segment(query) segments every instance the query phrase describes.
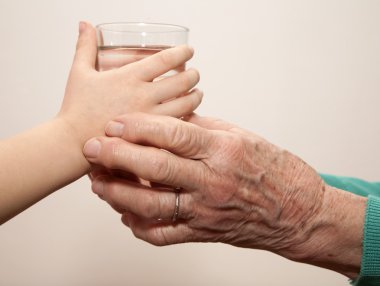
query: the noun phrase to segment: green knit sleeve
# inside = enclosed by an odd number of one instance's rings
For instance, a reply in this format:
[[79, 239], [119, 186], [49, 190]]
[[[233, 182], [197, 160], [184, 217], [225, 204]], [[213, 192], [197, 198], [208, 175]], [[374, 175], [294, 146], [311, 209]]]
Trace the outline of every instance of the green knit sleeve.
[[352, 281], [352, 285], [357, 286], [369, 286], [380, 285], [380, 182], [369, 182], [359, 179], [347, 177], [341, 177], [323, 174], [321, 176], [327, 184], [337, 188], [351, 192], [358, 195], [368, 197], [365, 218], [363, 240], [363, 253], [362, 257], [360, 275], [356, 280]]
[[365, 286], [380, 285], [380, 198], [370, 195], [368, 198], [366, 212], [364, 229], [363, 252], [361, 266], [360, 276], [354, 281], [351, 283], [356, 286]]

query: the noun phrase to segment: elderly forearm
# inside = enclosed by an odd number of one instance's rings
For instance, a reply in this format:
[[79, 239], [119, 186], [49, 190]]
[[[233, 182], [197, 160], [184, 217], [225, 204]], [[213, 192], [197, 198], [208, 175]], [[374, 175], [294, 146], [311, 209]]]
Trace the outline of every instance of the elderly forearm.
[[82, 143], [78, 141], [78, 138], [74, 137], [71, 128], [63, 121], [58, 118], [38, 127], [9, 139], [0, 142], [0, 160], [1, 164], [0, 179], [1, 184], [0, 189], [0, 224], [5, 222], [25, 209], [56, 190], [77, 179], [89, 171], [89, 164], [82, 154]]
[[298, 260], [305, 263], [311, 264], [330, 269], [345, 275], [350, 278], [354, 278], [359, 275], [361, 262], [363, 234], [366, 204], [367, 199], [326, 185], [326, 189], [322, 207], [320, 211], [312, 222], [311, 232], [307, 234], [307, 239], [305, 243], [302, 247], [306, 252]]

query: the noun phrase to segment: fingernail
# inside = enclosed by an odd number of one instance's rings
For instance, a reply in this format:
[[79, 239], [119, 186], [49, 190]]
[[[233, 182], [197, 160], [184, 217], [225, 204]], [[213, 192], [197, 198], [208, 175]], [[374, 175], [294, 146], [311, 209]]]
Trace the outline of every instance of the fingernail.
[[84, 155], [89, 158], [95, 158], [99, 155], [101, 147], [101, 144], [99, 140], [94, 138], [86, 142], [85, 147], [84, 145], [83, 151]]
[[79, 24], [79, 33], [82, 33], [86, 28], [86, 22], [82, 21], [80, 21]]
[[104, 184], [102, 180], [95, 180], [92, 184], [92, 191], [96, 194], [100, 196], [102, 196], [104, 193]]
[[106, 134], [109, 136], [121, 137], [123, 134], [124, 128], [124, 124], [115, 121], [111, 121], [107, 124], [106, 129]]

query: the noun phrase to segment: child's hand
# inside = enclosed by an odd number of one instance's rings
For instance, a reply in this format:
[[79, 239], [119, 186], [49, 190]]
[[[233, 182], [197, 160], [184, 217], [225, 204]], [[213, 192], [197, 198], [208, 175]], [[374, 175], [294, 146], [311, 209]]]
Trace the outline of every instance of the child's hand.
[[201, 103], [202, 93], [196, 89], [189, 92], [199, 81], [199, 73], [193, 69], [188, 70], [158, 81], [153, 80], [169, 71], [185, 64], [193, 56], [193, 50], [187, 46], [181, 46], [165, 50], [144, 59], [110, 71], [98, 72], [95, 68], [97, 52], [97, 42], [95, 29], [89, 23], [81, 23], [79, 37], [74, 60], [68, 81], [62, 108], [57, 117], [64, 120], [77, 135], [82, 143], [91, 137], [104, 134], [105, 124], [110, 120], [120, 115], [134, 111], [139, 111], [179, 117], [189, 114]]

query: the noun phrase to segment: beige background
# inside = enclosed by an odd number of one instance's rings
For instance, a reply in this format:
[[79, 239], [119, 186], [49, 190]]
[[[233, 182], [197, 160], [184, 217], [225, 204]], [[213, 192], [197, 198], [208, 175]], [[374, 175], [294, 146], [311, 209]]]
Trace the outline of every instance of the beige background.
[[[77, 35], [77, 22], [82, 19], [97, 23], [113, 21], [146, 21], [176, 23], [188, 26], [191, 30], [190, 42], [196, 48], [196, 55], [191, 64], [199, 69], [202, 75], [201, 87], [206, 95], [200, 113], [225, 118], [258, 133], [299, 155], [318, 170], [330, 173], [355, 176], [371, 180], [379, 179], [380, 159], [379, 93], [380, 89], [380, 0], [259, 1], [149, 0], [28, 1], [0, 0], [0, 35], [1, 39], [0, 68], [0, 137], [4, 138], [52, 118], [59, 108], [72, 58]], [[9, 222], [0, 227], [0, 285], [272, 285], [347, 285], [347, 278], [329, 271], [291, 262], [270, 253], [215, 244], [191, 244], [157, 248], [135, 239], [129, 230], [122, 225], [118, 215], [91, 193], [89, 181], [85, 178], [52, 195]]]

